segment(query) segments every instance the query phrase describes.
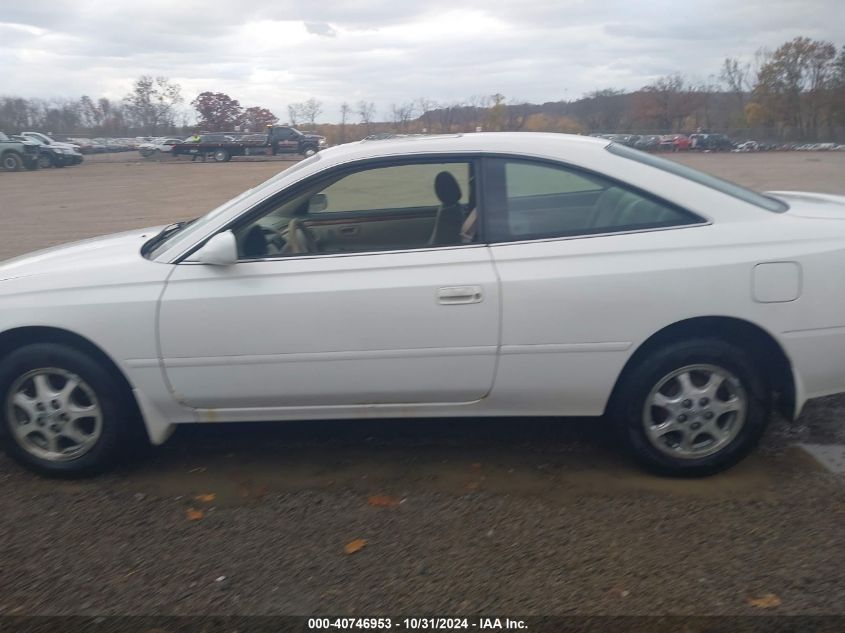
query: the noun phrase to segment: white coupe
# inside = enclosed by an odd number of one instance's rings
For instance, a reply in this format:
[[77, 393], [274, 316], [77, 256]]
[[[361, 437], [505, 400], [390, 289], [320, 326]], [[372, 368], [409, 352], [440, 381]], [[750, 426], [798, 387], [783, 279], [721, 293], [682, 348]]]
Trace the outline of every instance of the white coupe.
[[669, 161], [601, 139], [551, 134], [479, 134], [367, 140], [320, 152], [194, 221], [84, 241], [31, 254], [0, 264], [0, 394], [4, 444], [11, 457], [44, 474], [76, 474], [102, 470], [144, 431], [153, 445], [164, 442], [177, 424], [327, 418], [501, 416], [609, 416], [639, 462], [658, 472], [701, 476], [739, 461], [759, 439], [774, 407], [794, 419], [808, 398], [845, 391], [845, 198], [821, 194], [774, 192], [759, 194]]

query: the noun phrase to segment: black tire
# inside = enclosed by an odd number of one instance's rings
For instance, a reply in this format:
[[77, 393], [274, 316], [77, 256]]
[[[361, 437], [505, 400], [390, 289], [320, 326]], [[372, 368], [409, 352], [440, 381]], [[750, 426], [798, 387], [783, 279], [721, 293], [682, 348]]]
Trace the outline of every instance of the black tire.
[[213, 154], [213, 159], [217, 162], [228, 162], [231, 157], [228, 151], [224, 149], [217, 149]]
[[[138, 428], [136, 410], [130, 401], [131, 395], [120, 384], [110, 372], [89, 356], [69, 346], [52, 343], [37, 343], [19, 348], [3, 359], [0, 380], [0, 438], [7, 454], [24, 467], [43, 475], [58, 477], [76, 477], [93, 475], [105, 471], [123, 453], [134, 430]], [[67, 371], [79, 377], [93, 391], [102, 414], [101, 430], [99, 436], [87, 451], [75, 458], [62, 461], [46, 459], [38, 456], [29, 451], [12, 431], [12, 425], [17, 423], [9, 414], [11, 391], [16, 381], [27, 373], [42, 368], [49, 368]]]
[[21, 171], [23, 167], [23, 159], [17, 152], [9, 151], [0, 158], [0, 167], [5, 171], [14, 172]]
[[25, 165], [26, 169], [30, 171], [34, 171], [40, 169], [41, 166], [38, 158], [31, 157], [26, 160]]
[[[651, 471], [661, 475], [697, 477], [713, 474], [729, 468], [748, 454], [756, 445], [763, 434], [770, 418], [771, 404], [771, 391], [750, 355], [740, 348], [723, 340], [712, 338], [696, 338], [685, 341], [671, 343], [650, 353], [622, 376], [609, 411], [618, 426], [622, 440], [637, 461]], [[745, 419], [734, 437], [714, 453], [701, 457], [681, 457], [667, 454], [655, 446], [648, 436], [644, 419], [646, 399], [662, 380], [676, 370], [693, 365], [707, 365], [725, 370], [735, 377], [744, 393], [746, 405]]]
[[45, 169], [53, 166], [54, 162], [50, 155], [46, 153], [39, 154], [38, 160], [40, 167]]

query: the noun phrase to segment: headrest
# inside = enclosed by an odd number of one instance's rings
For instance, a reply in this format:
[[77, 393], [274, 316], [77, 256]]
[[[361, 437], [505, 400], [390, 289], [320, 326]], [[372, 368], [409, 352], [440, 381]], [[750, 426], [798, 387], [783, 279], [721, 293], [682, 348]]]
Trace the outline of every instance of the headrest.
[[459, 184], [451, 173], [444, 171], [437, 174], [435, 181], [435, 192], [437, 197], [444, 206], [451, 206], [456, 204], [460, 199], [462, 194]]

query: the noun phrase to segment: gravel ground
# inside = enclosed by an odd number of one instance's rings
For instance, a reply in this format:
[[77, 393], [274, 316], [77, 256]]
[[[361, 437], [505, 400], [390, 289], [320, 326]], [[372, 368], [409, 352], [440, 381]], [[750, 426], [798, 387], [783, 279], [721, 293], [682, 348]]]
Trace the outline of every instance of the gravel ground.
[[[602, 420], [467, 420], [298, 423], [182, 428], [168, 444], [127, 462], [115, 473], [92, 480], [65, 482], [35, 478], [0, 456], [0, 614], [545, 614], [828, 614], [845, 612], [845, 481], [821, 469], [797, 444], [845, 444], [845, 397], [812, 401], [796, 424], [776, 419], [760, 450], [730, 472], [704, 480], [674, 480], [644, 475], [619, 455]], [[129, 163], [86, 164], [72, 169], [1, 175], [0, 258], [67, 239], [190, 217], [278, 171], [275, 163]], [[684, 156], [683, 161], [764, 188], [803, 188], [845, 193], [845, 155]], [[351, 555], [343, 549], [358, 538], [366, 543]]]

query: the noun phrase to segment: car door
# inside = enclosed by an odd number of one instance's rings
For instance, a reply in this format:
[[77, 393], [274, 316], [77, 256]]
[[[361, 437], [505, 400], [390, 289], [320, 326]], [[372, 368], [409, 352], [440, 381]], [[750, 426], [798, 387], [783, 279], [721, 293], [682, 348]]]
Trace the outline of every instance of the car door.
[[[159, 329], [163, 367], [175, 396], [183, 404], [202, 409], [255, 410], [406, 403], [413, 405], [471, 402], [483, 398], [491, 388], [496, 362], [499, 326], [499, 287], [488, 248], [481, 244], [402, 249], [388, 242], [362, 244], [363, 252], [350, 252], [326, 246], [321, 251], [292, 255], [249, 256], [231, 266], [212, 266], [186, 262], [175, 266], [160, 302]], [[363, 167], [353, 172], [380, 183], [378, 187], [354, 187], [356, 212], [389, 208], [392, 216], [406, 208], [430, 206], [432, 182], [422, 182], [436, 172], [438, 163], [420, 163], [415, 187], [390, 172], [390, 166]], [[272, 212], [235, 229], [236, 234], [265, 230], [290, 208], [297, 208], [299, 198], [283, 196]], [[337, 198], [329, 203], [341, 209], [354, 203]], [[469, 170], [469, 161], [453, 161], [458, 163]]]
[[565, 415], [602, 415], [606, 401], [634, 343], [650, 336], [660, 321], [660, 306], [690, 303], [682, 269], [697, 260], [682, 245], [689, 243], [704, 221], [691, 213], [616, 181], [560, 164], [520, 159], [485, 159], [485, 228], [501, 284], [503, 303], [500, 360], [490, 405], [511, 408], [527, 405], [536, 410]]

